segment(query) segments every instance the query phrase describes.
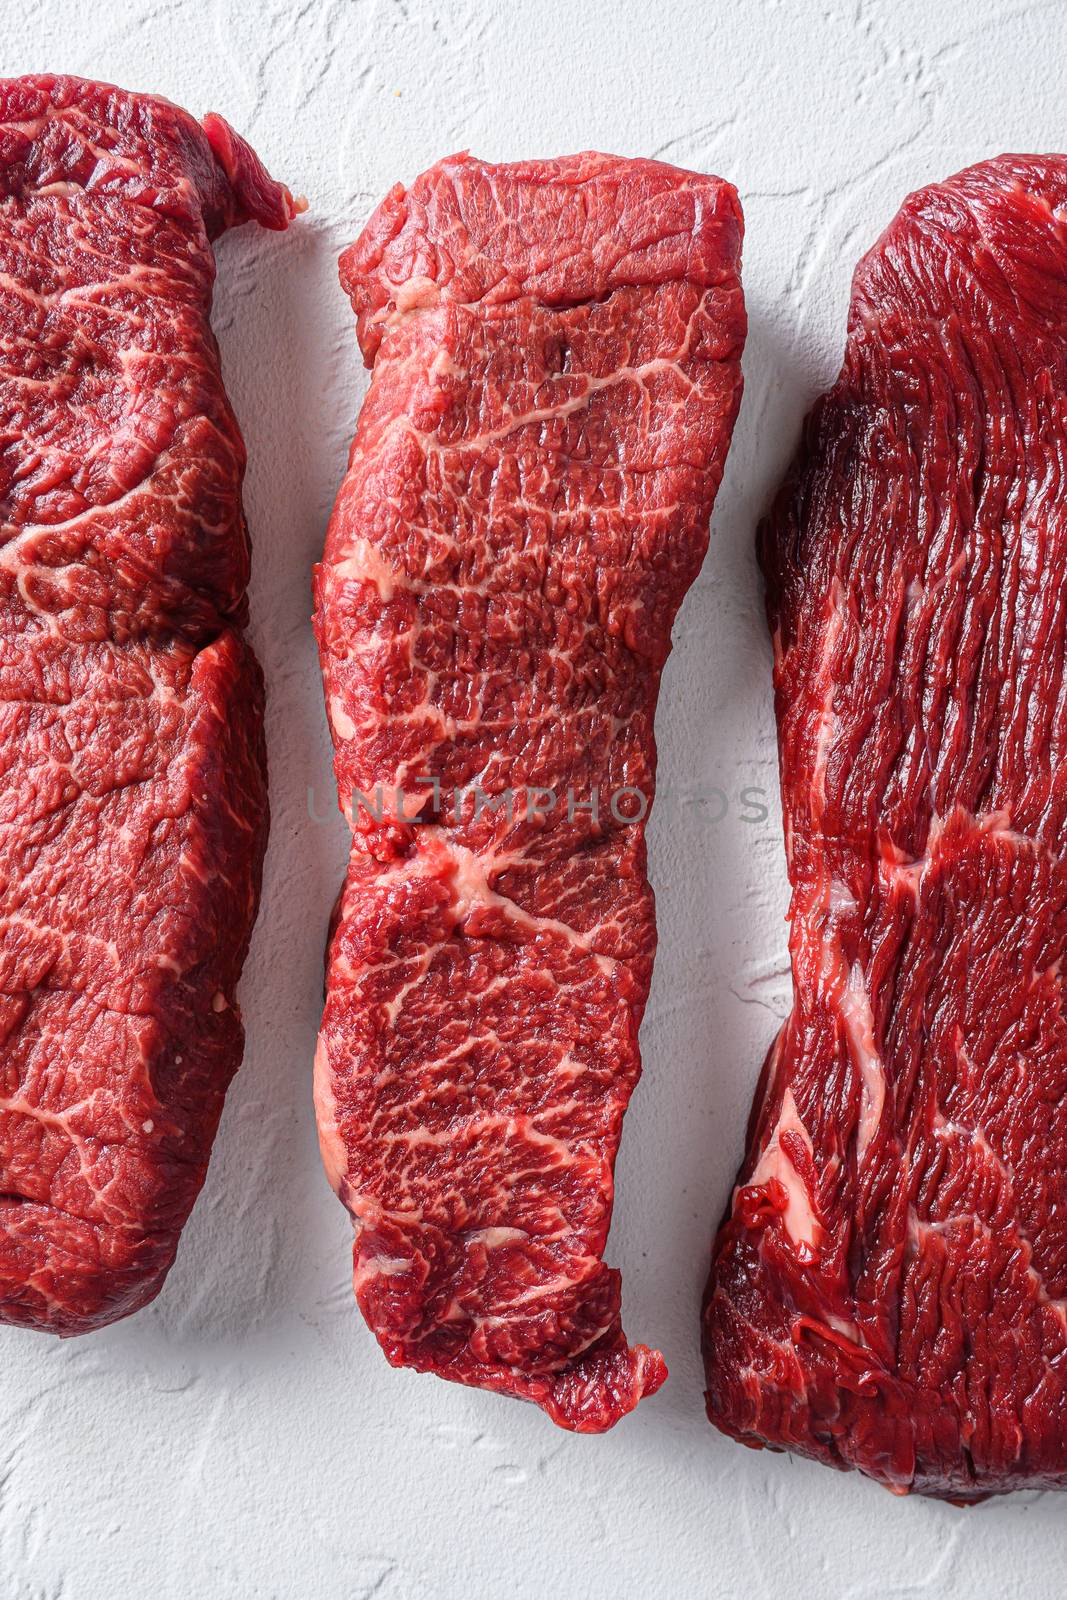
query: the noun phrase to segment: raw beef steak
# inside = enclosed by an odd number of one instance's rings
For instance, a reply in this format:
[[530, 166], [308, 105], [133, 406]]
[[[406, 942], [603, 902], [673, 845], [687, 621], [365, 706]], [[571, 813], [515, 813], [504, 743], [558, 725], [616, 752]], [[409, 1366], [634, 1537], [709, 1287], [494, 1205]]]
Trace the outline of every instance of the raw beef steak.
[[638, 1032], [655, 954], [654, 905], [645, 870], [644, 817], [655, 779], [654, 710], [675, 612], [697, 572], [741, 390], [740, 210], [730, 185], [655, 163], [592, 155], [499, 167], [455, 156], [389, 195], [340, 265], [373, 376], [317, 576], [317, 622], [341, 803], [353, 826], [353, 852], [330, 947], [327, 997], [315, 1076], [325, 1166], [355, 1223], [355, 1290], [389, 1361], [533, 1400], [566, 1428], [602, 1431], [663, 1382], [663, 1358], [622, 1334], [619, 1273], [603, 1264], [621, 1120], [639, 1073]]
[[209, 239], [249, 218], [282, 229], [293, 211], [289, 197], [220, 118], [197, 122], [165, 101], [74, 79], [45, 76], [0, 82], [0, 1142], [0, 1319], [69, 1335], [95, 1328], [142, 1306], [158, 1292], [203, 1179], [223, 1098], [243, 1045], [234, 995], [255, 912], [267, 822], [260, 672], [243, 638], [248, 550], [241, 505], [243, 446], [223, 389], [209, 317], [214, 265]]
[[709, 1417], [745, 1443], [793, 1449], [841, 1468], [856, 1467], [889, 1486], [967, 1502], [1011, 1488], [1067, 1485], [1067, 1042], [1062, 965], [1067, 945], [1067, 412], [1067, 157], [1004, 156], [912, 196], [856, 273], [843, 373], [810, 414], [798, 460], [759, 539], [774, 646], [781, 777], [790, 882], [794, 1008], [770, 1053], [751, 1122], [748, 1153], [716, 1246], [704, 1318]]

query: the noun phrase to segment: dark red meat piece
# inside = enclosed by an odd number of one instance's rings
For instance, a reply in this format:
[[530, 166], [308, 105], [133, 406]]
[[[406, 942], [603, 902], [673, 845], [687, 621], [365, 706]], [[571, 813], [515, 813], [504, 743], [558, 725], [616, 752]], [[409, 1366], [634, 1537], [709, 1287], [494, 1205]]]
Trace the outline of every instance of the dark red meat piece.
[[[644, 822], [626, 820], [625, 786], [651, 801], [655, 772], [654, 707], [675, 613], [706, 552], [708, 522], [740, 396], [744, 312], [739, 280], [741, 213], [730, 185], [659, 164], [592, 155], [501, 167], [456, 156], [389, 195], [340, 265], [373, 376], [317, 576], [317, 622], [341, 803], [354, 823], [353, 851], [333, 937], [315, 1083], [326, 1169], [356, 1223], [355, 1284], [360, 1306], [390, 1361], [536, 1401], [564, 1428], [604, 1430], [663, 1382], [663, 1358], [622, 1334], [619, 1273], [603, 1264], [621, 1120], [639, 1073], [638, 1033], [655, 951], [654, 904], [645, 869]], [[477, 785], [501, 807], [454, 806], [452, 791]], [[556, 797], [555, 809], [532, 818], [531, 787]], [[386, 804], [378, 819], [352, 800], [380, 789]], [[397, 815], [397, 790], [423, 818], [416, 826]], [[599, 822], [584, 808], [597, 792]]]
[[43, 76], [0, 82], [0, 1252], [0, 1319], [65, 1334], [84, 1332], [138, 1309], [158, 1293], [204, 1175], [227, 1084], [241, 1059], [242, 1031], [233, 996], [254, 919], [267, 826], [261, 676], [244, 639], [248, 546], [241, 506], [244, 447], [223, 389], [209, 318], [214, 269], [210, 238], [250, 218], [280, 229], [293, 213], [290, 197], [219, 117], [198, 123], [168, 102], [81, 80]]
[[891, 1487], [966, 1501], [1014, 1488], [1067, 1485], [1067, 1036], [1061, 967], [1067, 943], [1067, 515], [1063, 482], [1067, 452], [1067, 157], [1003, 156], [913, 195], [856, 272], [843, 373], [809, 417], [797, 462], [759, 539], [774, 646], [782, 789], [790, 880], [794, 1008], [772, 1049], [752, 1117], [748, 1153], [717, 1241], [704, 1315], [709, 1416], [745, 1443], [797, 1450], [840, 1468], [856, 1467]]

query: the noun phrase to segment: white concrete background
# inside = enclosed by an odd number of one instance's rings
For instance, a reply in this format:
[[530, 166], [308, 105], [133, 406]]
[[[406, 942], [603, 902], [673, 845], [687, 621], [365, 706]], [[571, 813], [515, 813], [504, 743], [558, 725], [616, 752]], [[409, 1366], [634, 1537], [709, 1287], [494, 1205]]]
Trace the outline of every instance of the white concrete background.
[[[294, 1596], [306, 1600], [671, 1600], [1049, 1597], [1062, 1593], [1065, 1503], [1025, 1494], [970, 1511], [894, 1498], [864, 1480], [733, 1446], [705, 1423], [696, 1315], [712, 1227], [729, 1190], [758, 1066], [789, 996], [783, 958], [786, 893], [777, 804], [763, 825], [742, 820], [739, 790], [777, 783], [768, 650], [752, 553], [754, 523], [792, 450], [804, 408], [840, 363], [850, 269], [911, 189], [997, 151], [1063, 148], [1067, 5], [1026, 0], [745, 0], [647, 4], [637, 0], [271, 0], [58, 0], [5, 7], [0, 71], [64, 70], [166, 94], [195, 112], [223, 112], [311, 208], [287, 238], [242, 231], [221, 244], [217, 323], [229, 385], [249, 444], [248, 511], [256, 543], [252, 633], [268, 676], [274, 821], [265, 898], [242, 993], [249, 1040], [203, 1193], [165, 1292], [151, 1309], [111, 1330], [70, 1344], [0, 1330], [0, 1600]], [[610, 1258], [624, 1269], [626, 1329], [667, 1353], [669, 1384], [606, 1438], [566, 1436], [532, 1408], [388, 1368], [350, 1299], [348, 1223], [320, 1173], [309, 1090], [325, 926], [343, 860], [346, 828], [336, 816], [309, 613], [309, 583], [364, 382], [334, 260], [387, 187], [460, 147], [497, 160], [589, 149], [654, 155], [732, 178], [746, 206], [747, 391], [715, 516], [710, 559], [680, 618], [659, 719], [665, 792], [651, 832], [662, 944], [643, 1038], [645, 1076], [627, 1121]]]

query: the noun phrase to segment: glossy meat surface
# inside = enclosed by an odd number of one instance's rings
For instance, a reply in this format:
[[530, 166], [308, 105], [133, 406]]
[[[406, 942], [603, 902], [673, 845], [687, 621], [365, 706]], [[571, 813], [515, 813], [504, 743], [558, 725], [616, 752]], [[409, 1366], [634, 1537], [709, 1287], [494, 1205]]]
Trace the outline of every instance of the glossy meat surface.
[[603, 1263], [621, 1121], [640, 1069], [637, 1037], [655, 950], [654, 902], [645, 869], [644, 820], [655, 781], [654, 710], [674, 616], [705, 555], [709, 518], [740, 397], [744, 312], [739, 279], [741, 213], [730, 185], [659, 164], [592, 155], [500, 167], [456, 156], [389, 195], [340, 265], [373, 378], [317, 575], [317, 623], [341, 804], [353, 825], [353, 851], [329, 952], [327, 998], [316, 1065], [317, 1108], [326, 1170], [355, 1222], [355, 1290], [389, 1361], [532, 1400], [564, 1428], [601, 1431], [661, 1385], [666, 1369], [659, 1353], [627, 1343], [621, 1327], [619, 1273]]
[[749, 1149], [716, 1245], [704, 1316], [709, 1416], [747, 1444], [789, 1448], [887, 1484], [965, 1502], [1014, 1488], [1067, 1485], [1067, 1038], [1061, 970], [1067, 942], [1067, 508], [1067, 222], [1067, 157], [1003, 156], [913, 195], [856, 272], [842, 375], [811, 412], [796, 463], [759, 538], [771, 629], [791, 902], [792, 1012], [770, 1053], [750, 1125]]
[[283, 228], [293, 211], [289, 197], [220, 118], [199, 123], [167, 102], [76, 79], [40, 76], [0, 84], [0, 1319], [63, 1334], [86, 1332], [139, 1308], [158, 1292], [203, 1179], [227, 1084], [241, 1059], [242, 1031], [233, 996], [254, 919], [267, 824], [262, 678], [243, 637], [249, 547], [240, 503], [245, 450], [224, 392], [209, 317], [214, 268], [210, 238], [250, 217]]

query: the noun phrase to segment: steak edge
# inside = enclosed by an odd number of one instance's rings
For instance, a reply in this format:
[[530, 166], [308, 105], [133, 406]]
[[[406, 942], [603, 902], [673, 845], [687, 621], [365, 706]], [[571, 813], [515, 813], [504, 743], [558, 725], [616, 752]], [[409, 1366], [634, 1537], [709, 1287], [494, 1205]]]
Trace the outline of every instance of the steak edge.
[[454, 156], [388, 196], [340, 263], [372, 379], [316, 576], [316, 620], [341, 807], [354, 829], [350, 863], [330, 942], [325, 1009], [316, 1062], [316, 1105], [326, 1171], [355, 1223], [355, 1293], [389, 1361], [536, 1402], [562, 1427], [591, 1432], [609, 1428], [667, 1375], [659, 1353], [627, 1343], [620, 1321], [620, 1274], [603, 1263], [622, 1117], [639, 1074], [638, 1031], [652, 971], [656, 932], [640, 808], [651, 801], [655, 774], [654, 709], [674, 616], [705, 555], [710, 515], [742, 389], [741, 211], [730, 185], [653, 162], [590, 154], [500, 167]]

